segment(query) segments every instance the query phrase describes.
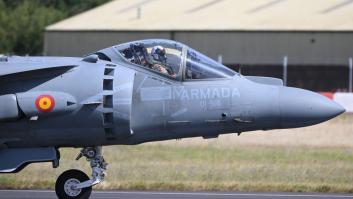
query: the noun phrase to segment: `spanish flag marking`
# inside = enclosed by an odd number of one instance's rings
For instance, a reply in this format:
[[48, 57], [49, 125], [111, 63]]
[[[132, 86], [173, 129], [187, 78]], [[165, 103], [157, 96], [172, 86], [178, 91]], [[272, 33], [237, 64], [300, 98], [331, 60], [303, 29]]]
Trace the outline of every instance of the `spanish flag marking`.
[[38, 96], [35, 102], [36, 107], [39, 112], [43, 112], [45, 113], [50, 112], [54, 109], [55, 105], [55, 101], [53, 97], [49, 95], [41, 95], [39, 96]]

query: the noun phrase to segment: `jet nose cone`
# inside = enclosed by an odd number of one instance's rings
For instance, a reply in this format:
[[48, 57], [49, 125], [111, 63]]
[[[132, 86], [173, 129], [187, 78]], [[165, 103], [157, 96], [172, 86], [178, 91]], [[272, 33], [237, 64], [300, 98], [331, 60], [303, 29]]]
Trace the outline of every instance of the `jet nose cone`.
[[289, 128], [302, 127], [317, 124], [328, 120], [346, 111], [344, 108], [335, 102], [319, 94], [309, 91], [297, 88], [283, 87], [280, 91], [279, 105], [281, 117], [281, 128]]

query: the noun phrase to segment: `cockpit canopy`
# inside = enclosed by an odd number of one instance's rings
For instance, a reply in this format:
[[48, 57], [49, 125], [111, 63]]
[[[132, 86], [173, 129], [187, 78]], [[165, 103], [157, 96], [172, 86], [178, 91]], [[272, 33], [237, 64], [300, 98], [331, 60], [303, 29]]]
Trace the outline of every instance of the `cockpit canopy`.
[[174, 78], [179, 77], [182, 65], [182, 55], [183, 45], [175, 42], [163, 41], [156, 42], [152, 41], [140, 41], [129, 43], [129, 45], [125, 48], [120, 49], [119, 52], [130, 62], [149, 69]]
[[219, 63], [197, 51], [191, 48], [188, 48], [187, 51], [186, 61], [185, 74], [185, 79], [201, 79], [220, 78], [224, 78], [231, 77], [235, 75], [235, 72], [227, 67]]
[[[151, 39], [147, 40], [143, 40], [126, 43], [119, 45], [113, 47], [121, 54], [124, 59], [134, 64], [162, 75], [170, 78], [188, 80], [210, 79], [221, 78], [228, 78], [233, 76], [237, 73], [197, 51], [183, 44], [171, 40], [155, 39]], [[100, 56], [104, 56], [101, 53]]]

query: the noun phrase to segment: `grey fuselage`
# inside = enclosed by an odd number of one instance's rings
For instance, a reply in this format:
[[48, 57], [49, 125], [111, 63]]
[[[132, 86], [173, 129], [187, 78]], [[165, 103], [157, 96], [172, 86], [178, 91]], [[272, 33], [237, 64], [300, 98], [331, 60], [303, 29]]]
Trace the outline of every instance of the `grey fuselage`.
[[[185, 81], [169, 78], [146, 69], [134, 65], [118, 57], [110, 61], [94, 60], [94, 56], [86, 59], [79, 58], [51, 57], [13, 57], [0, 65], [6, 67], [6, 64], [21, 65], [51, 65], [55, 66], [68, 65], [73, 67], [29, 71], [3, 75], [0, 79], [0, 92], [2, 96], [10, 95], [14, 98], [5, 97], [0, 99], [2, 106], [13, 99], [17, 103], [18, 114], [13, 117], [6, 119], [8, 112], [2, 111], [0, 115], [5, 118], [0, 124], [0, 146], [5, 146], [9, 148], [38, 147], [52, 146], [57, 147], [76, 147], [110, 145], [132, 145], [146, 142], [200, 136], [207, 138], [212, 138], [224, 133], [238, 133], [247, 131], [302, 127], [319, 123], [334, 117], [344, 111], [340, 106], [326, 98], [310, 91], [282, 86], [276, 79], [267, 78], [248, 77], [237, 74], [230, 78]], [[35, 108], [35, 98], [40, 95], [50, 95], [55, 97], [55, 108], [50, 112], [38, 112]]]

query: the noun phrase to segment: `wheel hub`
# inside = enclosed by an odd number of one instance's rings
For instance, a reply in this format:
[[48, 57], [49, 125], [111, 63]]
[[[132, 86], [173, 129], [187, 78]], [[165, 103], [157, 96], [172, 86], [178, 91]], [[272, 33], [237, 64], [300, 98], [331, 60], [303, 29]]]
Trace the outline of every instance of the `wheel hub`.
[[65, 182], [64, 186], [64, 190], [67, 195], [71, 197], [75, 197], [79, 195], [81, 193], [82, 189], [74, 189], [75, 185], [79, 184], [80, 182], [79, 180], [72, 178], [70, 179], [69, 179]]

